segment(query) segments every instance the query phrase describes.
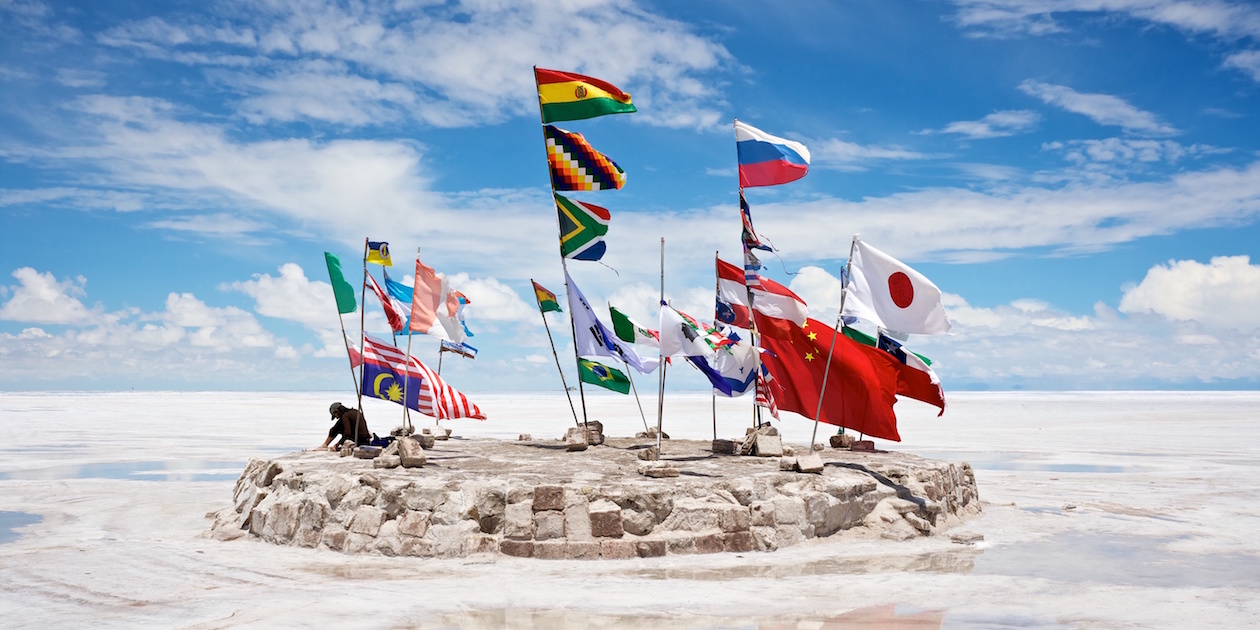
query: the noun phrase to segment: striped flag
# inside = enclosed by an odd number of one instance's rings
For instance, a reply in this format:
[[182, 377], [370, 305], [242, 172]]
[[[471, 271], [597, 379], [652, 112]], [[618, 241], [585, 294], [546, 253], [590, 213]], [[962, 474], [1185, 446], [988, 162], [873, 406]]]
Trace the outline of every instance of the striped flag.
[[440, 419], [468, 418], [486, 420], [485, 414], [462, 393], [447, 384], [433, 371], [417, 359], [387, 343], [370, 336], [365, 336], [365, 346], [363, 355], [364, 371], [362, 390], [364, 394], [404, 405], [421, 413]]
[[610, 114], [631, 113], [637, 111], [632, 102], [631, 96], [610, 83], [590, 76], [534, 67], [543, 123], [591, 118]]
[[382, 289], [372, 276], [368, 273], [367, 278], [367, 285], [378, 298], [382, 305], [392, 330], [395, 333], [403, 331], [406, 327], [406, 321], [409, 315], [404, 309], [403, 305], [395, 298]]

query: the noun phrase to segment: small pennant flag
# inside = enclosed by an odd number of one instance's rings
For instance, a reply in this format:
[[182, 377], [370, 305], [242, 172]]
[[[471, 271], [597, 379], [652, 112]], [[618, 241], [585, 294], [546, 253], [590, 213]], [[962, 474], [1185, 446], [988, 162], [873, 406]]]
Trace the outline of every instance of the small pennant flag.
[[387, 242], [373, 242], [369, 241], [366, 263], [378, 264], [384, 266], [392, 266], [388, 244]]
[[339, 314], [353, 313], [357, 307], [354, 289], [345, 279], [339, 258], [331, 253], [325, 251], [326, 262]]
[[531, 280], [533, 286], [540, 311], [544, 313], [549, 312], [562, 312], [562, 309], [558, 302], [557, 296], [552, 292], [546, 289], [536, 282]]
[[586, 261], [599, 261], [606, 251], [606, 244], [603, 238], [607, 234], [610, 217], [609, 211], [601, 206], [572, 200], [555, 193], [555, 200], [558, 213], [560, 229], [560, 244], [562, 257]]
[[585, 119], [611, 114], [637, 112], [630, 95], [612, 84], [596, 78], [574, 73], [534, 67], [543, 123]]
[[548, 160], [554, 191], [590, 191], [619, 189], [624, 186], [626, 179], [624, 171], [614, 162], [606, 156], [592, 148], [581, 134], [569, 132], [550, 125], [545, 125], [544, 130]]
[[594, 361], [578, 358], [579, 378], [583, 382], [592, 384], [624, 394], [628, 394], [630, 389], [630, 381], [626, 374], [614, 368], [608, 367]]

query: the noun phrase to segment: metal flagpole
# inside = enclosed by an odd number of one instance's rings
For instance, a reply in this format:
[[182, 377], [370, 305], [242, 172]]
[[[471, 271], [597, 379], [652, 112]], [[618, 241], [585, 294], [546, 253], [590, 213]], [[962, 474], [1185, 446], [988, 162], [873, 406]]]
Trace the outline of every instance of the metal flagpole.
[[632, 371], [631, 366], [625, 363], [627, 377], [630, 382], [635, 399], [640, 412], [642, 421], [645, 428], [645, 432], [648, 431], [648, 426], [646, 422], [646, 418], [634, 384], [633, 378], [631, 375]]
[[[539, 303], [540, 317], [542, 318], [553, 354], [566, 396], [567, 397], [576, 426], [582, 426], [578, 420], [576, 411], [570, 394], [567, 385], [554, 343], [545, 315]], [[534, 284], [532, 278], [530, 284]]]
[[[369, 238], [365, 236], [365, 241], [363, 257], [363, 273], [360, 302], [361, 324], [361, 337], [360, 346], [361, 352], [365, 345], [365, 318], [366, 310], [365, 306], [366, 298], [366, 291], [368, 271], [366, 266], [369, 247]], [[361, 418], [365, 418], [362, 402], [362, 394], [361, 387], [357, 397], [358, 403], [358, 408]], [[360, 372], [360, 383], [364, 379], [365, 363], [361, 361]], [[358, 443], [358, 429], [359, 423], [356, 423], [355, 430], [355, 438], [356, 446]]]
[[[544, 140], [543, 146], [546, 160], [548, 164], [548, 179], [550, 188], [553, 194], [553, 207], [555, 202], [555, 188], [550, 173], [550, 162], [546, 144], [545, 122], [543, 116], [541, 94], [538, 95], [540, 127]], [[581, 367], [578, 354], [573, 308], [571, 306], [570, 315], [571, 333], [574, 339], [574, 348], [575, 364], [580, 375]], [[582, 424], [586, 424], [588, 419], [585, 401], [583, 383], [579, 376], [578, 387], [583, 411], [582, 418]], [[567, 270], [567, 264], [558, 241], [558, 249], [560, 253], [562, 266], [566, 279], [566, 298], [569, 290], [569, 276]], [[557, 211], [556, 220], [558, 237], [561, 233], [562, 227]], [[534, 67], [536, 77], [537, 66]]]
[[846, 280], [846, 284], [842, 286], [842, 293], [840, 306], [837, 316], [837, 321], [833, 333], [833, 337], [825, 365], [823, 382], [820, 387], [815, 416], [815, 423], [811, 437], [810, 452], [813, 452], [825, 392], [833, 353], [842, 323], [842, 315], [845, 298], [847, 294], [847, 279], [849, 278], [852, 257], [858, 235], [855, 234], [851, 243], [849, 258], [846, 263], [844, 276]]
[[[715, 313], [714, 317], [715, 323], [715, 328], [718, 320], [718, 315], [716, 305], [716, 301], [720, 294], [720, 281], [717, 270], [717, 266], [719, 250], [715, 250]], [[716, 390], [711, 388], [712, 419], [713, 427], [713, 439], [717, 441], [716, 412]]]
[[[358, 376], [355, 372], [355, 367], [353, 364], [353, 359], [350, 351], [349, 340], [348, 336], [345, 331], [343, 317], [339, 311], [339, 320], [343, 334], [343, 340], [346, 348], [348, 360], [350, 364], [350, 369], [355, 386], [355, 391], [361, 393], [361, 389], [359, 385], [359, 380]], [[362, 361], [362, 350], [361, 352], [361, 363]]]
[[[663, 347], [658, 349], [658, 364], [661, 371], [659, 378], [658, 403], [657, 444], [657, 457], [659, 460], [662, 440], [663, 400], [665, 383], [666, 369], [667, 365], [663, 354]], [[664, 304], [664, 256], [665, 240], [662, 236], [660, 251], [660, 300], [662, 307]]]
[[[404, 409], [407, 409], [408, 392], [411, 379], [410, 363], [411, 357], [410, 353], [413, 333], [409, 324], [408, 331], [406, 355], [404, 359]], [[414, 433], [414, 426], [409, 419], [409, 412], [405, 413], [408, 422], [408, 426]], [[416, 253], [416, 261], [419, 262], [421, 248], [417, 246]], [[414, 292], [415, 283], [419, 277], [413, 279], [413, 306], [415, 297]]]

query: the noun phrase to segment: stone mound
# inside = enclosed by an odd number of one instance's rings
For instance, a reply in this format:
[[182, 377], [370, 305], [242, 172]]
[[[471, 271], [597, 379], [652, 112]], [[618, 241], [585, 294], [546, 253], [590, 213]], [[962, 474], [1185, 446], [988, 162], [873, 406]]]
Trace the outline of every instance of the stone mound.
[[614, 559], [698, 553], [768, 551], [843, 532], [901, 540], [935, 534], [980, 511], [974, 476], [970, 464], [933, 461], [905, 453], [821, 451], [822, 473], [795, 473], [787, 459], [717, 454], [709, 442], [670, 440], [657, 461], [641, 461], [636, 454], [650, 445], [641, 439], [611, 439], [582, 451], [570, 451], [563, 441], [507, 441], [453, 438], [427, 451], [424, 468], [376, 468], [371, 461], [324, 452], [298, 452], [270, 460], [252, 459], [235, 485], [233, 505], [208, 515], [215, 520], [209, 534], [222, 541], [251, 536], [276, 544], [326, 548], [348, 553], [448, 557], [487, 553], [546, 559]]

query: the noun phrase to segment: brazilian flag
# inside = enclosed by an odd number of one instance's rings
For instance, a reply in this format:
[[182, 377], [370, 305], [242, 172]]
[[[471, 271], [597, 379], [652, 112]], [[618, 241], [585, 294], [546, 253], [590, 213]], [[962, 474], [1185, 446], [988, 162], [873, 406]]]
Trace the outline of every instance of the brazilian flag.
[[597, 362], [578, 358], [579, 378], [583, 382], [592, 384], [624, 394], [628, 394], [630, 390], [630, 381], [626, 374], [616, 369], [605, 366]]

